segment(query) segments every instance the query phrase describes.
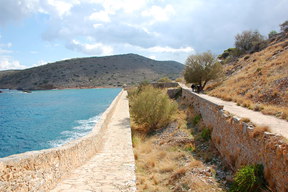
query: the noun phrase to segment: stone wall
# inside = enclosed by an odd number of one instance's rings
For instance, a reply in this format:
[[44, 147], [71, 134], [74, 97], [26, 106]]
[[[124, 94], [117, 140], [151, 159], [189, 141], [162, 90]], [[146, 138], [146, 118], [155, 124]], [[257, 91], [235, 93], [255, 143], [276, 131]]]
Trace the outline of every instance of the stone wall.
[[164, 83], [158, 82], [160, 83], [151, 83], [152, 86], [156, 88], [168, 88], [173, 87], [177, 87], [180, 85], [176, 82], [170, 82]]
[[288, 144], [283, 137], [267, 132], [256, 134], [253, 126], [243, 122], [238, 118], [223, 110], [223, 107], [204, 99], [187, 89], [182, 89], [182, 98], [188, 105], [193, 106], [196, 113], [201, 114], [204, 124], [211, 129], [211, 138], [216, 147], [232, 169], [236, 170], [237, 169], [244, 165], [251, 164], [263, 164], [265, 178], [273, 190], [284, 192], [288, 192]]
[[0, 158], [0, 191], [7, 192], [11, 191], [24, 192], [36, 192], [48, 191], [54, 187], [63, 176], [69, 174], [70, 170], [72, 170], [83, 164], [98, 152], [102, 145], [102, 136], [112, 116], [119, 98], [123, 91], [121, 91], [113, 101], [109, 108], [103, 113], [99, 121], [90, 134], [87, 135], [77, 140], [71, 142], [60, 147], [37, 151], [33, 151], [2, 158]]
[[176, 99], [181, 96], [182, 92], [182, 91], [181, 87], [177, 88], [167, 88], [167, 92], [168, 96], [172, 99]]

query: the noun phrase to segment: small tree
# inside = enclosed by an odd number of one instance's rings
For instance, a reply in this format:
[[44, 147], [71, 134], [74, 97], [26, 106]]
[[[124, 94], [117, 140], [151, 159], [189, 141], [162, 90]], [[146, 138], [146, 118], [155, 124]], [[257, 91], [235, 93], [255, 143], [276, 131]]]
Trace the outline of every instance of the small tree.
[[270, 38], [276, 35], [278, 33], [274, 30], [272, 30], [268, 35], [269, 39]]
[[287, 19], [284, 23], [280, 24], [280, 28], [282, 32], [288, 32], [288, 21]]
[[243, 54], [250, 52], [260, 51], [262, 49], [266, 46], [265, 39], [258, 31], [244, 31], [240, 34], [237, 34], [235, 37], [235, 47], [240, 50]]
[[192, 55], [188, 57], [185, 64], [184, 77], [187, 83], [195, 83], [199, 85], [200, 85], [200, 91], [203, 90], [206, 85], [208, 81], [219, 78], [222, 74], [223, 70], [222, 66], [218, 61], [215, 55], [213, 55], [210, 51], [200, 54]]

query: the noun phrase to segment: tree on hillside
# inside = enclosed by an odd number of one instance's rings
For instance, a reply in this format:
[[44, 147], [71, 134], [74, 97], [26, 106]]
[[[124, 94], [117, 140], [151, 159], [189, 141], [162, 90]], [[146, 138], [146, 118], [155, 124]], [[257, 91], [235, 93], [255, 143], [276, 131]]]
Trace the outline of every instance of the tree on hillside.
[[277, 33], [275, 30], [272, 30], [268, 35], [269, 38], [273, 38], [272, 37], [278, 34]]
[[266, 47], [266, 42], [264, 36], [262, 35], [257, 31], [244, 31], [240, 34], [237, 34], [235, 37], [235, 47], [240, 50], [243, 54], [247, 53], [251, 53], [259, 51]]
[[213, 55], [210, 51], [200, 54], [192, 55], [188, 57], [185, 64], [184, 77], [187, 83], [194, 83], [200, 85], [200, 91], [202, 91], [206, 85], [208, 81], [219, 78], [223, 74], [223, 70], [222, 66], [218, 61], [215, 55]]
[[288, 20], [284, 22], [285, 23], [280, 24], [281, 31], [286, 32], [288, 32]]

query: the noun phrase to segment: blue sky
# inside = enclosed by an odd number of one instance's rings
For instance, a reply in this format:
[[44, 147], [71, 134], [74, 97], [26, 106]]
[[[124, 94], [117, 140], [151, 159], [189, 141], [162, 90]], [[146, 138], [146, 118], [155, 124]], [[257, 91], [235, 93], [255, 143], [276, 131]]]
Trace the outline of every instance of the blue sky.
[[15, 69], [22, 69], [69, 58], [134, 53], [158, 60], [174, 60], [184, 63], [189, 55], [209, 50], [217, 54], [228, 48], [233, 47], [235, 35], [245, 30], [257, 30], [265, 36], [272, 30], [279, 31], [279, 25], [288, 19], [287, 7], [288, 0], [176, 0], [57, 0], [0, 0], [0, 70]]

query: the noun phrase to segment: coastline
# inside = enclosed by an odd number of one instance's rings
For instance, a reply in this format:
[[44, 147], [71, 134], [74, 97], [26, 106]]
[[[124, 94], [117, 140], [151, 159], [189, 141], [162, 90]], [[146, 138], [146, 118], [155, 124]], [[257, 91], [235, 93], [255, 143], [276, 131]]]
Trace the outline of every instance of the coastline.
[[110, 105], [102, 115], [97, 123], [89, 134], [80, 138], [67, 143], [62, 146], [53, 148], [36, 151], [31, 151], [2, 158], [0, 158], [0, 191], [46, 191], [56, 185], [57, 182], [65, 175], [69, 174], [70, 171], [78, 167], [84, 163], [97, 153], [102, 147], [102, 136], [110, 121], [120, 98], [123, 93], [123, 88], [120, 93], [116, 96]]

